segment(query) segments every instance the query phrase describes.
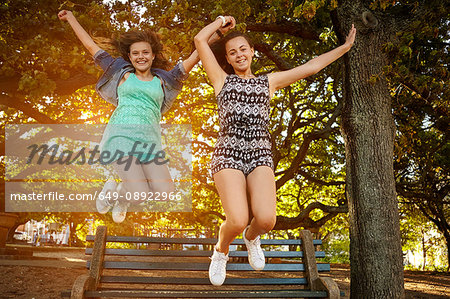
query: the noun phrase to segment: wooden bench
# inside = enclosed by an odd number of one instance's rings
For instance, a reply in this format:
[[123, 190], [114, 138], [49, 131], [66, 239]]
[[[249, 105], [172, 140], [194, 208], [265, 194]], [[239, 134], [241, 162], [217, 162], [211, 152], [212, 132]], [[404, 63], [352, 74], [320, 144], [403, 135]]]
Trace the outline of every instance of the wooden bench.
[[[267, 263], [263, 271], [254, 271], [247, 262], [236, 262], [247, 258], [247, 250], [229, 252], [230, 260], [227, 265], [227, 277], [223, 286], [217, 287], [210, 284], [208, 276], [209, 258], [212, 254], [211, 249], [218, 240], [210, 238], [168, 238], [146, 237], [108, 236], [105, 225], [97, 228], [96, 236], [87, 236], [87, 241], [93, 242], [93, 247], [86, 247], [86, 254], [92, 256], [87, 263], [89, 272], [77, 278], [71, 290], [62, 292], [62, 297], [79, 298], [101, 297], [106, 298], [120, 297], [133, 298], [289, 298], [316, 297], [321, 298], [339, 298], [344, 293], [339, 291], [338, 285], [331, 278], [319, 276], [318, 272], [330, 272], [330, 264], [316, 263], [316, 258], [324, 258], [324, 252], [315, 250], [315, 245], [320, 245], [322, 240], [313, 240], [310, 232], [306, 230], [302, 231], [300, 240], [273, 239], [261, 241]], [[107, 248], [106, 243], [111, 248], [117, 242], [132, 248], [127, 249]], [[243, 239], [236, 239], [232, 244], [245, 249]], [[155, 244], [170, 244], [169, 249], [155, 249]], [[199, 249], [186, 248], [186, 245], [197, 245]], [[294, 245], [301, 245], [302, 251], [296, 250]]]

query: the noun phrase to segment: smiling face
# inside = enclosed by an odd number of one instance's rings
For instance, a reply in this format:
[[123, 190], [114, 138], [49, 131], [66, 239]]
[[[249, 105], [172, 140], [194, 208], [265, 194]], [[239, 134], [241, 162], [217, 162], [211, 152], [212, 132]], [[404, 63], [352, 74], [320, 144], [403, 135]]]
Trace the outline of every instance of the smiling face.
[[136, 42], [131, 44], [130, 49], [128, 56], [132, 64], [137, 71], [141, 72], [145, 72], [151, 68], [155, 56], [152, 51], [151, 45], [147, 42], [143, 41]]
[[232, 66], [236, 73], [245, 73], [251, 71], [251, 65], [252, 59], [254, 55], [254, 50], [249, 44], [247, 40], [242, 36], [238, 36], [226, 42], [225, 48], [226, 52], [226, 58], [229, 64]]

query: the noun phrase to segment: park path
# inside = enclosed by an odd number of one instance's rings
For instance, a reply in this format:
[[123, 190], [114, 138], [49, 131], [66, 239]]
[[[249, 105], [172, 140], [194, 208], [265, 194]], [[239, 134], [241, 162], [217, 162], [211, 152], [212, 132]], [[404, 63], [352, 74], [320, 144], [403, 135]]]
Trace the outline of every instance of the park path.
[[58, 268], [65, 268], [86, 269], [86, 262], [84, 261], [79, 262], [77, 261], [52, 260], [14, 260], [0, 259], [0, 266], [22, 266], [35, 267]]

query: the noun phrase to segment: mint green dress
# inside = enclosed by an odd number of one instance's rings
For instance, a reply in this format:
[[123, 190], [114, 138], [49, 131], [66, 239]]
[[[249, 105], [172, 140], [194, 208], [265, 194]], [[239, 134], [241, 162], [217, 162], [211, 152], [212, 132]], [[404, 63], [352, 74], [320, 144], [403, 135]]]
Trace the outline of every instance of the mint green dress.
[[[103, 135], [100, 145], [103, 156], [104, 154], [103, 162], [107, 161], [109, 163], [116, 161], [122, 157], [135, 156], [139, 161], [144, 163], [152, 160], [158, 152], [162, 150], [160, 121], [161, 117], [161, 107], [164, 97], [160, 79], [154, 75], [152, 81], [142, 81], [138, 79], [134, 73], [131, 73], [125, 82], [118, 87], [118, 105], [112, 115]], [[104, 151], [109, 152], [109, 158], [107, 153]]]

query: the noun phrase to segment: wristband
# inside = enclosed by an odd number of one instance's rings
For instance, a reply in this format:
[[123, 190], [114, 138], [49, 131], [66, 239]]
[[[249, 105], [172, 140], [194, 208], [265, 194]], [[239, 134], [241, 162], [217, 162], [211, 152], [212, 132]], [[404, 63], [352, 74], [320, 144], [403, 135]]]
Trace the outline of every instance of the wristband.
[[225, 17], [220, 15], [220, 16], [217, 17], [216, 20], [220, 18], [222, 21], [222, 26], [220, 27], [224, 27], [226, 24], [226, 22]]
[[219, 37], [219, 38], [223, 38], [224, 36], [222, 32], [218, 29], [217, 28], [216, 33]]

